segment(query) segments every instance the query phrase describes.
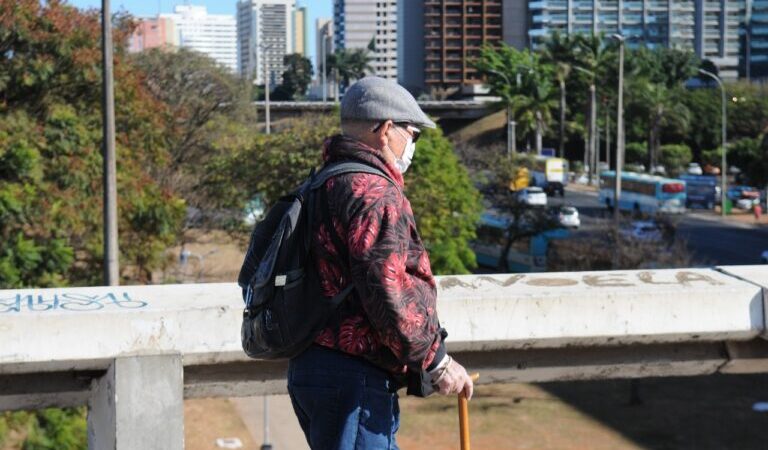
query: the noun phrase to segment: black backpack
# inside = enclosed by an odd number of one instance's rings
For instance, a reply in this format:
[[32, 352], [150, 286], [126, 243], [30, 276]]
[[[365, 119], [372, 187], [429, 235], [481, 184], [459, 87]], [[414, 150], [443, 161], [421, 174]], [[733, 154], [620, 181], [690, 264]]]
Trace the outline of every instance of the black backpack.
[[[322, 196], [317, 191], [329, 178], [345, 173], [360, 172], [378, 175], [386, 179], [399, 189], [393, 180], [378, 169], [362, 163], [345, 161], [327, 165], [317, 173], [312, 172], [296, 191], [279, 199], [269, 210], [264, 219], [256, 225], [251, 235], [250, 243], [238, 277], [238, 284], [242, 288], [245, 305], [241, 330], [242, 347], [248, 356], [257, 359], [281, 359], [296, 356], [310, 345], [326, 324], [330, 315], [353, 289], [352, 283], [332, 298], [322, 296], [319, 277], [310, 253], [315, 208], [323, 206], [318, 203]], [[336, 246], [340, 247], [339, 241], [327, 213], [322, 215]], [[342, 246], [338, 251], [343, 252], [346, 246]]]

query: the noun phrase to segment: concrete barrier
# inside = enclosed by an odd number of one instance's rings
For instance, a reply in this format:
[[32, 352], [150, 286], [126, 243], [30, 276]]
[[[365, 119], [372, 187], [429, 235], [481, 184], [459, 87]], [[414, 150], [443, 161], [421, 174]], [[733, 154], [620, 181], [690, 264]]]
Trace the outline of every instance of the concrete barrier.
[[[449, 331], [448, 350], [467, 366], [484, 374], [482, 381], [543, 381], [575, 379], [768, 372], [768, 346], [766, 328], [768, 265], [703, 269], [458, 276], [438, 277], [439, 317]], [[233, 283], [207, 284], [0, 290], [0, 410], [89, 404], [89, 437], [92, 448], [182, 448], [183, 425], [148, 419], [159, 411], [180, 417], [183, 397], [242, 396], [285, 392], [284, 363], [251, 361], [241, 352], [239, 332], [242, 306], [239, 288]]]

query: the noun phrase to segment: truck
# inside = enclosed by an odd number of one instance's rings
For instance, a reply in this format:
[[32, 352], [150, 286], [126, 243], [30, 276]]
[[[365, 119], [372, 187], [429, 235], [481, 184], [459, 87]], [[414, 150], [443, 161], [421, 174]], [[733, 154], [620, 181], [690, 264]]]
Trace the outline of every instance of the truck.
[[715, 205], [719, 203], [720, 191], [718, 184], [718, 178], [714, 175], [683, 174], [678, 178], [685, 182], [686, 190], [686, 207], [699, 206], [706, 209], [713, 209]]
[[562, 158], [543, 156], [538, 156], [534, 161], [531, 173], [531, 185], [541, 187], [548, 195], [552, 196], [559, 193], [563, 197], [568, 178], [568, 164], [566, 160]]

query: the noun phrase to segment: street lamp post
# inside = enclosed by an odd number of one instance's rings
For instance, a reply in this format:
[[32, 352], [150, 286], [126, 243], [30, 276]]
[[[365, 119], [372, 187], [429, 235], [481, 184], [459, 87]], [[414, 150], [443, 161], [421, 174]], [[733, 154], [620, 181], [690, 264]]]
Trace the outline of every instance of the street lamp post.
[[325, 34], [323, 36], [323, 43], [320, 50], [322, 54], [322, 59], [323, 71], [322, 75], [323, 79], [323, 103], [328, 102], [328, 81], [326, 78], [327, 67], [326, 66], [328, 57], [327, 52], [329, 51], [325, 48], [329, 45], [327, 44], [329, 36]]
[[267, 135], [271, 134], [270, 105], [270, 82], [268, 68], [268, 52], [272, 46], [271, 44], [261, 44], [260, 47], [262, 51], [262, 57], [264, 60], [264, 79], [265, 101], [265, 132]]
[[114, 104], [113, 63], [113, 45], [110, 6], [110, 0], [102, 0], [102, 51], [103, 63], [102, 67], [103, 87], [102, 92], [103, 136], [103, 174], [104, 266], [104, 284], [111, 286], [119, 285], [119, 265], [117, 195]]
[[509, 123], [511, 128], [512, 149], [512, 153], [515, 154], [517, 153], [516, 142], [516, 125], [517, 125], [516, 121], [510, 119]]
[[714, 73], [701, 69], [698, 72], [715, 80], [721, 90], [722, 101], [721, 110], [722, 153], [721, 170], [721, 216], [726, 216], [725, 205], [727, 197], [726, 193], [727, 183], [727, 167], [726, 163], [727, 143], [727, 127], [726, 92], [721, 79]]
[[613, 208], [614, 216], [614, 224], [617, 231], [618, 229], [620, 220], [619, 205], [621, 193], [621, 177], [624, 154], [624, 127], [623, 106], [624, 62], [624, 51], [625, 37], [619, 34], [615, 34], [611, 36], [619, 42], [619, 69], [617, 119], [617, 146], [615, 160], [616, 167], [615, 170], [614, 196]]

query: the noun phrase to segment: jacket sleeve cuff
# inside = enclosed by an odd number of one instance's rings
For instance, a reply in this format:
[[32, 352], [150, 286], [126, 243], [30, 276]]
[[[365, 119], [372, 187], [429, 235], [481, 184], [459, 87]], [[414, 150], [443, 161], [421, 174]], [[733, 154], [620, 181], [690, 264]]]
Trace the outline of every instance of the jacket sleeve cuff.
[[447, 357], [447, 351], [445, 345], [444, 339], [441, 335], [441, 341], [439, 346], [436, 351], [435, 355], [432, 361], [425, 371], [431, 373], [436, 370]]

